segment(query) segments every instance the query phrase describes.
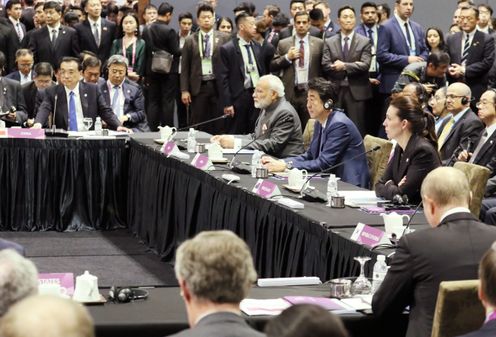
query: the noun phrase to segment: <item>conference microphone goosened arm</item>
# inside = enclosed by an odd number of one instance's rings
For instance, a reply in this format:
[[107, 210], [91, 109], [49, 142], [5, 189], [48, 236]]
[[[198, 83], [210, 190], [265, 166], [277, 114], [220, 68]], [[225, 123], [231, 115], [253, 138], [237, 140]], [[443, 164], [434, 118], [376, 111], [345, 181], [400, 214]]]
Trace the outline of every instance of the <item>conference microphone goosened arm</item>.
[[217, 117], [201, 122], [187, 126], [180, 128], [176, 131], [183, 131], [188, 130], [191, 128], [195, 128], [195, 127], [203, 125], [208, 124], [215, 121], [228, 118], [232, 118], [231, 117], [230, 115], [224, 115]]
[[52, 133], [55, 134], [56, 132], [56, 115], [57, 105], [58, 97], [57, 92], [54, 97], [54, 105], [53, 109], [52, 124]]

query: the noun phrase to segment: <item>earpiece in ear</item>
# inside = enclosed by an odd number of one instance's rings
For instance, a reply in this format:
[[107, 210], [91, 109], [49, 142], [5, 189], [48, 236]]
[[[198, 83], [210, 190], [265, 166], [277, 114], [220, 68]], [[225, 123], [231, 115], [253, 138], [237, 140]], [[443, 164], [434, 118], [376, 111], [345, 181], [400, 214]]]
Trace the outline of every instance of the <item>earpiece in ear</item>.
[[325, 101], [327, 102], [324, 102], [323, 106], [325, 110], [331, 110], [333, 107], [334, 103], [332, 99], [328, 99], [328, 100]]

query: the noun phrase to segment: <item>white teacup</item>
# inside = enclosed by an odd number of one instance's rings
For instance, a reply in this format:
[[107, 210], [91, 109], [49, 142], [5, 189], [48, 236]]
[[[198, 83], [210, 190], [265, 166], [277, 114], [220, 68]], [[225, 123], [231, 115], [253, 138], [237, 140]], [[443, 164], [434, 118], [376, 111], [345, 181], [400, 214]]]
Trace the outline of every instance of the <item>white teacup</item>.
[[304, 186], [303, 185], [308, 178], [308, 174], [307, 170], [300, 170], [296, 168], [292, 168], [294, 169], [289, 170], [288, 179], [288, 186], [300, 189]]
[[159, 126], [160, 133], [160, 137], [162, 140], [169, 141], [174, 137], [177, 132], [177, 130], [175, 127], [163, 126]]
[[389, 214], [381, 214], [384, 220], [385, 231], [389, 238], [395, 233], [397, 239], [401, 238], [403, 234], [405, 228], [404, 223], [404, 218], [408, 222], [410, 218], [408, 215], [402, 215], [395, 213], [397, 212], [393, 212]]
[[98, 288], [98, 279], [96, 276], [92, 275], [86, 270], [84, 274], [76, 277], [76, 281], [73, 299], [80, 302], [95, 302], [100, 300], [100, 296]]
[[216, 160], [221, 159], [223, 158], [223, 154], [222, 147], [217, 143], [210, 143], [208, 147], [208, 155], [210, 160]]
[[44, 284], [40, 284], [38, 288], [39, 294], [44, 295], [48, 295], [63, 296], [63, 297], [67, 296], [67, 289], [62, 287], [61, 286], [60, 284], [56, 283], [42, 283]]

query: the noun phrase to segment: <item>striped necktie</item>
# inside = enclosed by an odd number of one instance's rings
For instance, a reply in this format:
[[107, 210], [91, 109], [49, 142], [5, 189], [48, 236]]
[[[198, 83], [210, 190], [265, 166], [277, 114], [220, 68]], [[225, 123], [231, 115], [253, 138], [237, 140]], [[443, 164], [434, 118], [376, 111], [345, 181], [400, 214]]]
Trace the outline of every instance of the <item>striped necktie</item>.
[[469, 53], [470, 45], [469, 34], [467, 34], [466, 37], [463, 50], [461, 62], [462, 65], [465, 65], [466, 63], [467, 58]]

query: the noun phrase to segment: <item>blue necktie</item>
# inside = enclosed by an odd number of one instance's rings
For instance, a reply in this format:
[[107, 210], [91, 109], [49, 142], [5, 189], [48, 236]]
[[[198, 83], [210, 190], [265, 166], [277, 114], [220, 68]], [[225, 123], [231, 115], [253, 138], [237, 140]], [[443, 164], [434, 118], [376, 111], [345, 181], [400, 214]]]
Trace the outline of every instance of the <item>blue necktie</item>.
[[253, 65], [253, 61], [251, 51], [251, 45], [249, 44], [245, 44], [245, 47], [247, 52], [248, 60], [250, 65]]
[[70, 96], [69, 103], [69, 131], [76, 131], [78, 130], [77, 123], [77, 117], [76, 110], [75, 97], [74, 99], [75, 94], [72, 90], [69, 95]]
[[117, 116], [119, 116], [121, 115], [120, 111], [119, 96], [119, 86], [115, 85], [117, 86], [114, 86], [114, 92], [112, 100], [112, 108], [114, 112]]

